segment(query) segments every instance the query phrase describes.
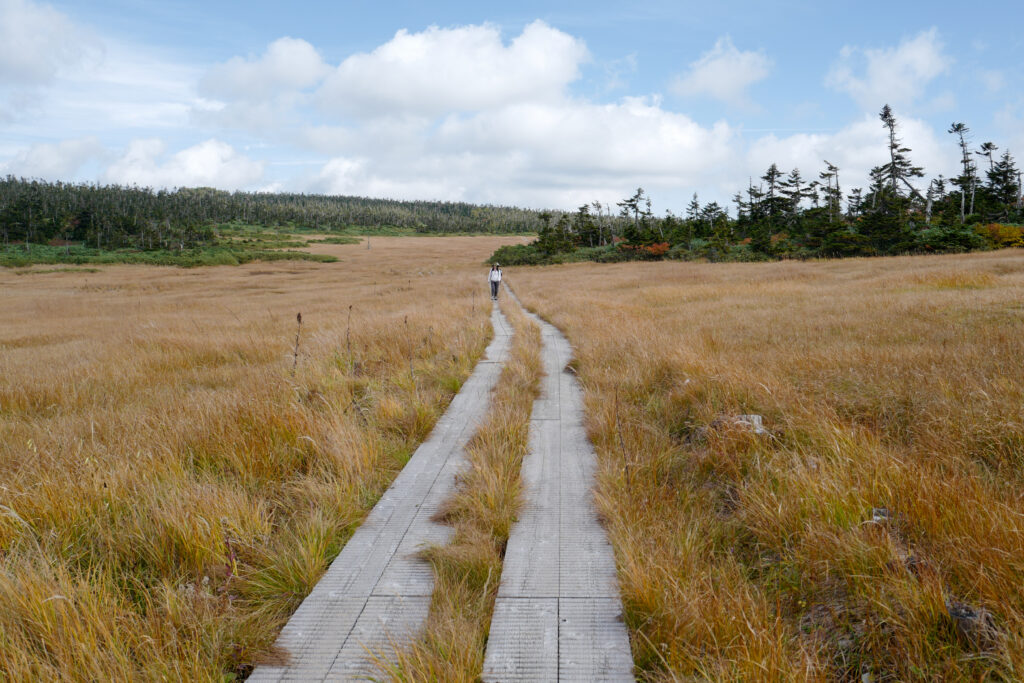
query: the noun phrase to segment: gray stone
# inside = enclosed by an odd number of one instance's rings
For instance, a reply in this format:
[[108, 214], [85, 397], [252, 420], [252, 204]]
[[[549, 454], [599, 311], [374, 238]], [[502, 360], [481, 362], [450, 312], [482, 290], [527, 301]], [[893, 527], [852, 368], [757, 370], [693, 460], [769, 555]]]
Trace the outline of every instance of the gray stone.
[[761, 415], [751, 414], [741, 415], [736, 417], [735, 422], [738, 425], [745, 427], [754, 433], [760, 435], [768, 434], [768, 432], [763, 425], [763, 419]]

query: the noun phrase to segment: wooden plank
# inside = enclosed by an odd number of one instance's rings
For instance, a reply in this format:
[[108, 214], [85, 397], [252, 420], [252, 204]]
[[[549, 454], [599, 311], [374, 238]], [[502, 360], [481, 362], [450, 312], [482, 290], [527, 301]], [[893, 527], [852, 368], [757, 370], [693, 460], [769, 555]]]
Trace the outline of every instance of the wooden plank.
[[[556, 328], [533, 316], [542, 328], [544, 377], [530, 424], [530, 450], [524, 460], [522, 473], [525, 495], [522, 513], [511, 531], [486, 652], [483, 679], [489, 681], [631, 681], [633, 665], [628, 634], [622, 619], [622, 608], [613, 553], [592, 501], [597, 457], [585, 433], [582, 390], [574, 375], [564, 369], [571, 358], [571, 346]], [[552, 615], [555, 619], [552, 637]]]
[[418, 550], [427, 543], [445, 543], [451, 530], [429, 520], [454, 487], [455, 475], [464, 462], [464, 447], [486, 415], [492, 392], [509, 353], [511, 328], [496, 305], [490, 315], [495, 335], [480, 363], [455, 397], [427, 440], [421, 445], [283, 629], [276, 644], [291, 656], [286, 666], [258, 666], [248, 680], [260, 683], [276, 683], [286, 681], [363, 680], [380, 674], [374, 658], [385, 661], [394, 653], [394, 646], [407, 641], [425, 624], [434, 580], [430, 565], [418, 557]]

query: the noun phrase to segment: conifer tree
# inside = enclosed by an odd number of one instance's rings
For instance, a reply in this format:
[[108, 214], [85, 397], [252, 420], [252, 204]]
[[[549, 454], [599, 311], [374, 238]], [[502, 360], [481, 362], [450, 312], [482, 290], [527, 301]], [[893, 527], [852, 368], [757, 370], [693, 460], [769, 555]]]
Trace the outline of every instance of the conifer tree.
[[981, 145], [979, 150], [974, 152], [976, 155], [986, 157], [990, 163], [989, 173], [994, 169], [994, 164], [993, 153], [999, 149], [993, 142], [986, 142]]
[[890, 106], [886, 103], [880, 113], [879, 117], [887, 131], [890, 163], [882, 167], [882, 180], [888, 183], [893, 199], [901, 198], [901, 187], [906, 186], [912, 194], [920, 195], [910, 182], [910, 178], [923, 177], [923, 168], [912, 165], [907, 154], [913, 150], [904, 146], [902, 140], [897, 136], [898, 123]]
[[961, 155], [962, 173], [956, 178], [950, 181], [959, 187], [961, 199], [960, 220], [961, 225], [965, 223], [966, 207], [966, 197], [969, 190], [972, 194], [970, 213], [973, 214], [973, 190], [975, 183], [976, 167], [970, 154], [968, 134], [970, 130], [963, 122], [953, 122], [947, 132], [957, 136], [959, 145], [961, 149]]
[[803, 185], [804, 181], [798, 168], [794, 168], [786, 179], [781, 183], [780, 192], [787, 200], [787, 208], [786, 210], [788, 222], [792, 223], [799, 212], [801, 203], [806, 195], [806, 191]]
[[1001, 206], [1001, 212], [1004, 217], [1009, 216], [1010, 212], [1015, 209], [1019, 210], [1021, 198], [1020, 172], [1016, 166], [1015, 161], [1007, 149], [993, 165], [988, 174], [989, 185], [995, 199]]
[[824, 180], [826, 185], [825, 196], [828, 208], [829, 223], [832, 223], [834, 215], [839, 213], [842, 196], [839, 184], [838, 167], [825, 160], [827, 166], [827, 170], [820, 173], [819, 177]]

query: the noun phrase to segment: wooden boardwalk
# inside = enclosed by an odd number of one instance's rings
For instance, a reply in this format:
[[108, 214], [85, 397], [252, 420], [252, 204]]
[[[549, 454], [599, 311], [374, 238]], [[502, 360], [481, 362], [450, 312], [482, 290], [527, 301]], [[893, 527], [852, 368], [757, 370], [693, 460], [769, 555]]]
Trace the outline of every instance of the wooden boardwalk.
[[507, 357], [512, 330], [496, 305], [491, 316], [495, 335], [486, 352], [486, 359], [478, 364], [426, 441], [422, 444], [283, 629], [276, 643], [291, 656], [287, 666], [259, 666], [248, 679], [253, 682], [370, 680], [382, 678], [374, 660], [385, 659], [419, 631], [427, 617], [434, 580], [430, 565], [417, 557], [417, 551], [426, 543], [446, 544], [452, 529], [430, 520], [455, 487], [455, 474], [464, 462], [464, 447], [488, 411], [490, 396]]
[[573, 373], [564, 369], [571, 358], [571, 348], [565, 337], [553, 326], [532, 315], [542, 328], [544, 376], [540, 398], [535, 401], [530, 426], [530, 448], [522, 469], [527, 501], [510, 535], [488, 641], [483, 674], [484, 681], [633, 681], [633, 664], [627, 631], [621, 617], [622, 608], [613, 553], [591, 499], [597, 459], [584, 429], [582, 391]]
[[[483, 675], [485, 681], [633, 681], [629, 636], [624, 625], [613, 554], [591, 499], [597, 458], [584, 430], [582, 392], [574, 376], [564, 369], [571, 357], [571, 346], [556, 328], [532, 316], [542, 327], [544, 375], [540, 397], [534, 403], [530, 426], [530, 450], [522, 466], [527, 502], [510, 536], [488, 642]], [[455, 475], [464, 462], [464, 447], [489, 409], [490, 395], [508, 355], [512, 331], [496, 305], [491, 312], [495, 335], [485, 355], [433, 430], [283, 629], [277, 644], [291, 656], [287, 665], [257, 667], [250, 682], [379, 680], [386, 677], [378, 663], [387, 661], [421, 629], [427, 617], [434, 581], [431, 567], [416, 554], [425, 543], [446, 544], [452, 529], [430, 520], [455, 487]], [[520, 305], [510, 294], [511, 305]]]

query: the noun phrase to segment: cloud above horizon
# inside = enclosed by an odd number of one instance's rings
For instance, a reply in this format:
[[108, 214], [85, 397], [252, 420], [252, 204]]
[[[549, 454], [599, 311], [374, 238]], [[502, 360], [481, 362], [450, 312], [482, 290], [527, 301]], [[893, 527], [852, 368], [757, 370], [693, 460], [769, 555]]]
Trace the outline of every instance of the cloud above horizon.
[[671, 87], [674, 93], [687, 97], [708, 96], [728, 104], [744, 106], [753, 106], [746, 91], [751, 85], [764, 79], [769, 75], [773, 64], [771, 59], [762, 52], [738, 50], [729, 36], [720, 37], [711, 50], [702, 54], [698, 60], [690, 64], [688, 70], [674, 80]]
[[249, 187], [262, 181], [265, 163], [248, 158], [223, 141], [211, 139], [169, 155], [166, 144], [158, 139], [138, 139], [131, 142], [121, 155], [108, 167], [103, 176], [105, 182], [124, 185], [136, 185], [146, 187], [164, 187], [209, 186], [225, 189], [237, 189]]
[[60, 69], [73, 65], [98, 50], [102, 47], [90, 33], [75, 25], [67, 16], [47, 5], [34, 3], [28, 0], [0, 0], [0, 85], [36, 86], [52, 83]]
[[844, 46], [825, 79], [826, 85], [848, 94], [866, 110], [878, 111], [885, 102], [898, 107], [912, 104], [923, 96], [929, 83], [949, 70], [953, 60], [945, 51], [937, 29], [933, 27], [910, 38], [905, 38], [897, 46], [885, 48], [863, 48]]
[[326, 80], [318, 95], [320, 105], [327, 114], [348, 114], [363, 118], [387, 115], [437, 116], [450, 112], [483, 110], [515, 103], [556, 101], [564, 97], [566, 86], [580, 77], [580, 67], [588, 58], [588, 50], [581, 41], [538, 20], [527, 25], [520, 35], [505, 44], [498, 27], [488, 24], [443, 29], [433, 26], [419, 33], [399, 30], [392, 39], [369, 53], [355, 54], [343, 60]]
[[[744, 118], [764, 115], [766, 89], [753, 86], [782, 76], [780, 59], [764, 50], [741, 49], [728, 34], [716, 38], [711, 48], [694, 52], [685, 69], [660, 81], [671, 90], [667, 98], [657, 91], [612, 94], [607, 86], [608, 59], [598, 61], [583, 38], [537, 19], [510, 33], [491, 23], [397, 30], [377, 44], [328, 59], [329, 47], [295, 35], [276, 38], [249, 53], [206, 64], [174, 63], [165, 55], [103, 37], [100, 59], [59, 51], [25, 68], [0, 45], [0, 68], [18, 73], [0, 84], [0, 120], [14, 120], [23, 137], [0, 137], [0, 172], [53, 179], [77, 178], [156, 187], [210, 185], [227, 189], [266, 189], [568, 208], [594, 200], [615, 201], [640, 184], [655, 195], [656, 206], [677, 208], [694, 192], [723, 203], [773, 162], [787, 170], [798, 165], [806, 178], [815, 178], [827, 159], [839, 166], [845, 189], [864, 184], [869, 169], [885, 160], [885, 138], [874, 113], [886, 100], [895, 106], [914, 160], [934, 174], [956, 166], [955, 149], [923, 112], [951, 105], [943, 78], [956, 64], [935, 27], [884, 46], [847, 45], [824, 61], [818, 80], [859, 105], [828, 128], [801, 129], [798, 118], [817, 111], [813, 99], [793, 104], [794, 128], [746, 129]], [[0, 0], [0, 16], [16, 16], [22, 28], [49, 21], [44, 42], [95, 34], [49, 6], [26, 0]], [[1020, 111], [1007, 102], [994, 120], [1011, 138]], [[989, 73], [984, 92], [1010, 91], [1013, 75], [1003, 71]], [[645, 69], [643, 54], [627, 53], [632, 73]], [[33, 106], [46, 113], [39, 124], [23, 112]], [[728, 106], [726, 115], [708, 114], [705, 106]], [[36, 126], [49, 126], [50, 136], [31, 134]]]

